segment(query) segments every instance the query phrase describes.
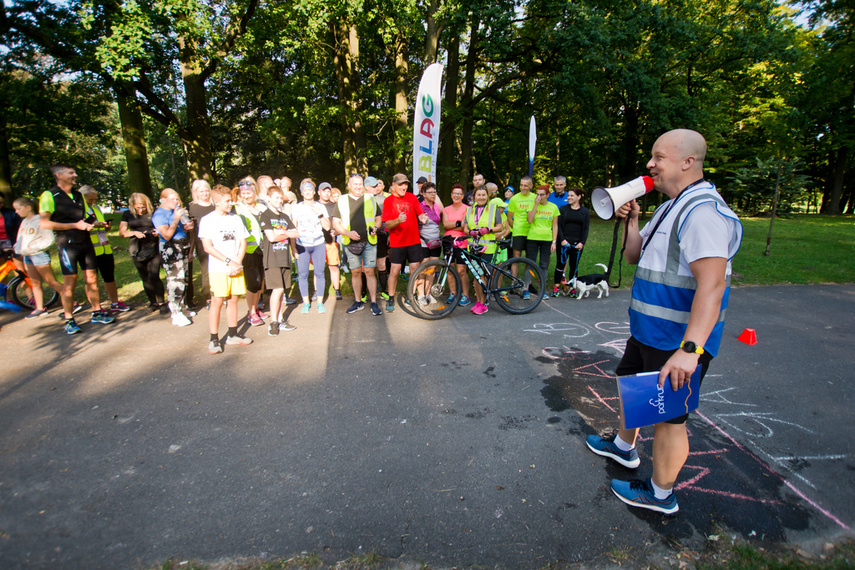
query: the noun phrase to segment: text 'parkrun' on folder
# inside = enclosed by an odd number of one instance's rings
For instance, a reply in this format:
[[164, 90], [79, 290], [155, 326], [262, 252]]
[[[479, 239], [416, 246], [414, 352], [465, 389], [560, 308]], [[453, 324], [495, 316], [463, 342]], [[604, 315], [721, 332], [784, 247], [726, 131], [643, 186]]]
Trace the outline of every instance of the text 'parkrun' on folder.
[[659, 388], [658, 381], [659, 371], [617, 377], [617, 383], [620, 400], [621, 428], [628, 429], [649, 426], [681, 416], [697, 409], [699, 405], [699, 393], [701, 366], [698, 366], [688, 382], [677, 391], [672, 390], [670, 379], [666, 379], [664, 387]]

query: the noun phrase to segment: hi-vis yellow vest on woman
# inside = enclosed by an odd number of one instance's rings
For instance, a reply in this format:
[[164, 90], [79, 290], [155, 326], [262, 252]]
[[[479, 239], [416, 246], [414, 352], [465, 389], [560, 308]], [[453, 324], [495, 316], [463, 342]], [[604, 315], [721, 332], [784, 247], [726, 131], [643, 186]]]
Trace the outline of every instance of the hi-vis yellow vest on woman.
[[[94, 229], [90, 232], [90, 238], [94, 247], [96, 255], [112, 254], [112, 249], [106, 236], [106, 228], [97, 228], [99, 229]], [[93, 214], [98, 221], [105, 222], [104, 216], [97, 205], [87, 206], [87, 213]]]
[[[363, 194], [362, 199], [364, 203], [363, 212], [366, 225], [369, 230], [368, 242], [373, 245], [377, 244], [377, 236], [369, 231], [375, 226], [376, 206], [373, 196]], [[347, 194], [343, 194], [339, 199], [337, 204], [341, 215], [342, 224], [347, 231], [351, 230], [350, 202], [351, 198]], [[347, 235], [342, 235], [342, 241], [344, 245], [348, 245], [351, 240]]]
[[[496, 206], [492, 203], [488, 203], [482, 212], [480, 217], [476, 223], [475, 216], [475, 210], [477, 206], [473, 205], [466, 214], [466, 224], [470, 230], [483, 227], [492, 227], [495, 223]], [[492, 254], [496, 252], [495, 233], [491, 232], [482, 236], [477, 239], [477, 243], [484, 246], [484, 254]]]

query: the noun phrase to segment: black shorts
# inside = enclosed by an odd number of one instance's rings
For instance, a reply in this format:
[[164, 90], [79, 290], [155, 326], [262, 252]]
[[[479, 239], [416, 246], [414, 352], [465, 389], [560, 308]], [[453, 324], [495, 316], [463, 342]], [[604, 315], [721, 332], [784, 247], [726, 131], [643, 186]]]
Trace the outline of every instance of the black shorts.
[[98, 266], [94, 248], [91, 242], [80, 244], [76, 243], [58, 247], [61, 270], [62, 275], [78, 275], [78, 268], [85, 270], [97, 270]]
[[423, 259], [434, 258], [441, 257], [443, 253], [442, 246], [438, 246], [433, 248], [422, 247]]
[[[457, 239], [456, 237], [447, 235], [442, 237], [441, 242], [442, 242], [443, 258], [445, 258], [452, 249], [454, 240]], [[456, 263], [463, 264], [464, 261], [459, 250], [454, 250], [451, 260], [452, 263]]]
[[263, 282], [264, 273], [263, 262], [263, 254], [260, 248], [251, 253], [246, 253], [243, 260], [244, 273], [247, 291], [251, 293], [258, 293], [261, 289]]
[[[664, 365], [676, 350], [665, 351], [646, 346], [631, 336], [627, 341], [625, 352], [616, 370], [616, 375], [621, 376], [661, 370]], [[702, 382], [707, 371], [712, 357], [707, 351], [700, 355], [701, 374], [700, 381]], [[671, 424], [684, 424], [688, 417], [688, 413], [664, 422]]]
[[111, 253], [109, 254], [96, 255], [96, 261], [99, 272], [104, 283], [111, 283], [115, 282], [115, 262], [114, 255]]
[[376, 258], [379, 259], [387, 257], [390, 249], [389, 246], [388, 232], [381, 230], [376, 231], [377, 241], [377, 253]]
[[512, 251], [520, 251], [523, 255], [527, 246], [527, 236], [515, 236], [512, 238], [511, 247]]
[[405, 262], [414, 263], [420, 263], [423, 261], [424, 257], [420, 243], [411, 246], [403, 247], [389, 247], [389, 259], [390, 263], [403, 265]]
[[291, 287], [291, 269], [282, 267], [272, 267], [268, 268], [265, 268], [264, 273], [266, 287], [271, 290], [278, 289], [286, 289]]

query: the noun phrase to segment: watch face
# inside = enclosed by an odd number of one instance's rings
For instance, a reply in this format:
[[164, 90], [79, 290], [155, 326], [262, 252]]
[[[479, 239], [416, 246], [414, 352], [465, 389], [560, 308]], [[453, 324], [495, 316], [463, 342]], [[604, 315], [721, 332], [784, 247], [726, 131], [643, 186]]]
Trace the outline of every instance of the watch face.
[[683, 344], [683, 350], [689, 353], [693, 353], [695, 352], [697, 347], [695, 343], [691, 341], [685, 341]]

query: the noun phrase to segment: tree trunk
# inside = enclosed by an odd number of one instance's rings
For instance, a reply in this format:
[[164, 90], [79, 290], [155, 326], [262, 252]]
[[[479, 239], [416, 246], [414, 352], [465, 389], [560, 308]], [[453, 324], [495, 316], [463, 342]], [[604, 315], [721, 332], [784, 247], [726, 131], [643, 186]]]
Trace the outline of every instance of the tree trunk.
[[466, 189], [470, 176], [470, 169], [474, 159], [472, 150], [473, 146], [472, 135], [474, 124], [474, 110], [473, 99], [478, 46], [478, 30], [480, 23], [479, 16], [473, 16], [470, 28], [469, 50], [467, 55], [464, 93], [461, 103], [461, 107], [463, 114], [463, 119], [461, 137], [461, 163], [459, 182]]
[[408, 63], [405, 53], [406, 43], [403, 34], [399, 33], [394, 42], [395, 77], [394, 86], [394, 104], [396, 116], [394, 147], [394, 160], [396, 172], [406, 172], [407, 156], [407, 149], [411, 150], [408, 126], [408, 109], [407, 98], [408, 76]]
[[833, 163], [833, 176], [831, 182], [831, 188], [830, 197], [826, 206], [822, 213], [829, 215], [838, 215], [841, 213], [840, 208], [840, 201], [842, 194], [844, 177], [848, 155], [848, 148], [844, 146], [840, 146], [835, 153]]
[[154, 198], [150, 176], [150, 172], [144, 135], [144, 127], [141, 113], [136, 100], [129, 96], [125, 88], [119, 85], [114, 85], [114, 91], [118, 106], [125, 155], [127, 164], [129, 189], [131, 193], [141, 193], [152, 199]]
[[0, 110], [0, 191], [5, 197], [7, 206], [11, 207], [11, 203], [13, 198], [12, 189], [12, 172], [8, 144], [8, 134], [6, 128], [6, 117], [4, 112]]
[[442, 200], [443, 204], [450, 204], [450, 189], [454, 182], [456, 173], [455, 160], [457, 120], [458, 113], [457, 106], [457, 92], [459, 81], [459, 35], [453, 32], [447, 50], [447, 55], [445, 98], [442, 108], [442, 118], [439, 143], [438, 168], [439, 187], [438, 194]]
[[188, 167], [188, 186], [196, 179], [204, 179], [213, 185], [214, 179], [212, 166], [213, 157], [211, 148], [207, 106], [207, 94], [203, 72], [203, 63], [200, 58], [194, 41], [187, 36], [179, 35], [178, 39], [179, 51], [179, 64], [184, 86], [186, 110], [187, 114], [186, 126], [178, 129], [178, 134], [184, 144]]
[[346, 178], [357, 172], [365, 173], [367, 166], [362, 152], [365, 147], [364, 131], [357, 113], [358, 107], [356, 99], [356, 80], [359, 51], [359, 39], [355, 26], [341, 22], [337, 24], [332, 24], [335, 37], [336, 52], [334, 56], [334, 62], [340, 106], [342, 106], [343, 154]]
[[439, 7], [440, 0], [430, 0], [427, 4], [426, 24], [425, 53], [424, 61], [426, 67], [436, 62], [437, 57], [439, 34], [439, 27], [436, 20], [435, 15]]

